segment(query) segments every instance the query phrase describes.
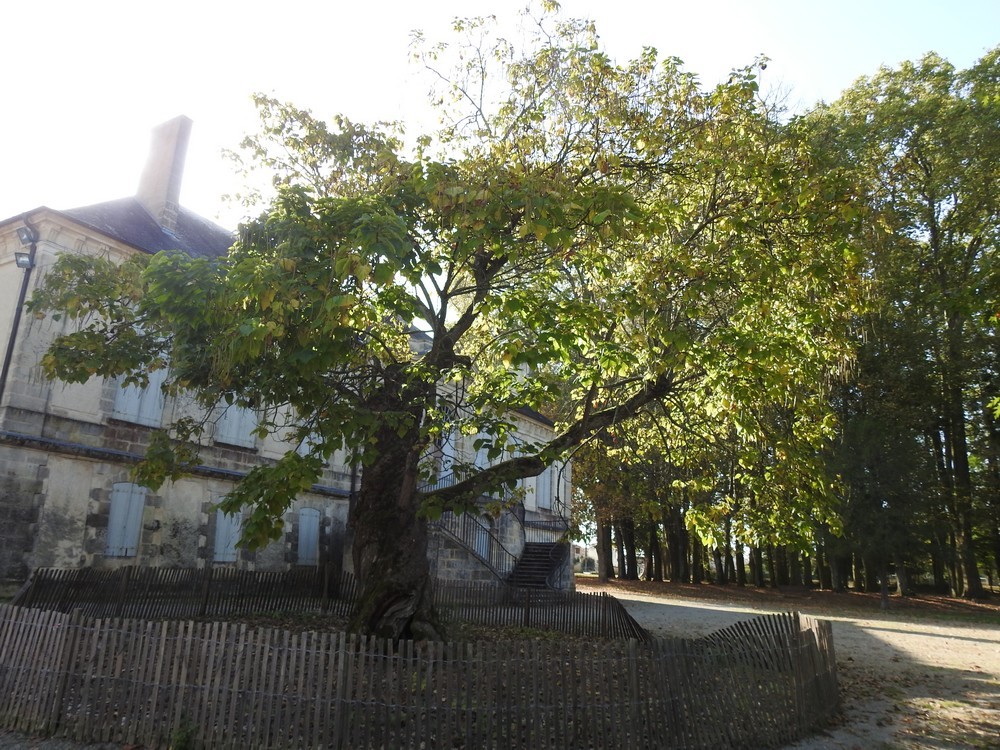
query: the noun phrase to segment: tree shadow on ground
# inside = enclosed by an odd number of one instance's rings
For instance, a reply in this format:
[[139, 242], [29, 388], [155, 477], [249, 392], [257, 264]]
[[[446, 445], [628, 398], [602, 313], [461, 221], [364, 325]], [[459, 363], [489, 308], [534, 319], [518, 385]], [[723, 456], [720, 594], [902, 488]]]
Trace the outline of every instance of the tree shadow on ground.
[[952, 748], [1000, 748], [1000, 625], [994, 624], [990, 607], [945, 607], [949, 616], [942, 618], [938, 607], [920, 611], [893, 609], [882, 611], [866, 602], [859, 607], [831, 609], [827, 602], [815, 607], [804, 599], [717, 597], [650, 599], [655, 593], [619, 587], [614, 591], [635, 619], [655, 636], [696, 637], [767, 612], [796, 611], [832, 620], [842, 705], [835, 724], [789, 747], [801, 750], [875, 748], [906, 750]]

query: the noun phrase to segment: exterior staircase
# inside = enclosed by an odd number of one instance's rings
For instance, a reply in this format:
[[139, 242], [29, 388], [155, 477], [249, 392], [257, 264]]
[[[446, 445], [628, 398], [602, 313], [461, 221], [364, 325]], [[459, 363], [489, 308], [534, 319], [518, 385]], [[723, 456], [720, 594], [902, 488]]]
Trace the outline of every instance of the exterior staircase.
[[523, 588], [541, 589], [550, 588], [549, 577], [560, 568], [569, 552], [569, 545], [565, 543], [527, 543], [524, 548], [523, 553], [506, 581], [512, 586]]

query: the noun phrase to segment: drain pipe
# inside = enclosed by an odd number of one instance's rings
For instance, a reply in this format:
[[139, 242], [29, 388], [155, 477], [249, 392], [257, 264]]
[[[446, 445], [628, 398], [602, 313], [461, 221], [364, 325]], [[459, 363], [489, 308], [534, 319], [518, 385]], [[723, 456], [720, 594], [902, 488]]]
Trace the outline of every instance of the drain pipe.
[[23, 215], [24, 226], [17, 229], [18, 237], [22, 245], [28, 247], [28, 252], [15, 252], [16, 266], [24, 269], [23, 277], [18, 298], [17, 306], [14, 312], [11, 329], [0, 375], [0, 404], [2, 404], [11, 365], [14, 353], [17, 334], [29, 284], [31, 271], [35, 263], [36, 244], [38, 240], [38, 231], [27, 221], [27, 215]]

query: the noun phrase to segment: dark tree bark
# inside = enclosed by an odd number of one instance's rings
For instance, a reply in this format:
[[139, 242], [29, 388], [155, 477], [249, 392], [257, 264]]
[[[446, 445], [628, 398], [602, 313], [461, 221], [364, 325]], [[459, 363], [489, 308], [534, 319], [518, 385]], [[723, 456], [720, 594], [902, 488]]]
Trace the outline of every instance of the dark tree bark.
[[870, 553], [862, 557], [864, 568], [864, 591], [869, 592], [874, 592], [880, 590], [881, 586], [880, 580], [882, 563], [880, 554]]
[[909, 596], [911, 592], [910, 588], [909, 575], [905, 560], [901, 554], [897, 553], [895, 564], [897, 583], [897, 594], [902, 597]]
[[628, 572], [624, 544], [623, 534], [620, 520], [616, 520], [611, 524], [614, 530], [617, 568], [617, 572], [619, 579], [624, 580], [628, 577]]
[[668, 528], [668, 535], [671, 565], [672, 570], [670, 580], [686, 583], [689, 579], [688, 552], [688, 533], [684, 527], [683, 519], [680, 508], [675, 505], [671, 505], [668, 510], [666, 523]]
[[932, 542], [930, 552], [934, 591], [943, 595], [949, 593], [951, 588], [947, 572], [947, 544], [938, 525], [932, 534]]
[[727, 515], [724, 528], [725, 537], [724, 538], [724, 569], [723, 580], [727, 583], [735, 582], [735, 564], [732, 549], [733, 545], [732, 534], [732, 517]]
[[773, 588], [778, 586], [778, 579], [776, 555], [774, 544], [768, 544], [766, 550], [766, 556], [768, 579], [768, 585]]
[[691, 560], [691, 577], [690, 582], [700, 584], [704, 582], [704, 558], [702, 545], [699, 538], [696, 535], [690, 538]]
[[716, 585], [723, 585], [728, 583], [722, 551], [720, 548], [716, 547], [712, 551], [713, 562], [715, 570], [714, 581]]
[[625, 574], [621, 577], [627, 580], [638, 580], [639, 576], [637, 556], [635, 527], [634, 520], [630, 517], [621, 520], [620, 525], [625, 557]]
[[765, 580], [763, 554], [760, 547], [751, 547], [749, 556], [751, 571], [751, 575], [754, 587], [762, 589], [765, 585]]
[[663, 556], [659, 538], [659, 530], [654, 518], [650, 514], [648, 522], [648, 560], [646, 568], [646, 580], [663, 581]]
[[783, 557], [785, 558], [788, 583], [790, 585], [800, 585], [802, 580], [802, 572], [800, 562], [799, 554], [793, 550], [783, 546]]
[[608, 521], [597, 521], [597, 544], [598, 566], [598, 576], [600, 581], [604, 582], [615, 577], [613, 561], [612, 526]]
[[882, 611], [889, 608], [889, 571], [885, 556], [882, 556], [879, 566], [879, 572], [878, 576], [880, 584], [880, 603]]
[[424, 449], [419, 439], [420, 410], [414, 409], [412, 400], [402, 400], [403, 385], [387, 379], [384, 396], [376, 403], [380, 408], [410, 415], [410, 428], [401, 436], [398, 429], [385, 427], [377, 431], [373, 461], [366, 465], [362, 475], [358, 497], [350, 523], [353, 531], [353, 557], [355, 573], [362, 583], [362, 591], [351, 626], [352, 630], [395, 640], [410, 638], [440, 640], [443, 635], [433, 609], [430, 571], [427, 556], [427, 523], [418, 517], [419, 497], [417, 490], [418, 464]]
[[738, 542], [735, 545], [735, 554], [736, 582], [738, 586], [743, 587], [747, 584], [747, 575], [746, 566], [744, 558], [744, 546]]
[[661, 522], [663, 529], [663, 544], [662, 546], [664, 574], [665, 580], [676, 580], [675, 573], [674, 557], [676, 540], [672, 537], [671, 524], [668, 512], [663, 510]]

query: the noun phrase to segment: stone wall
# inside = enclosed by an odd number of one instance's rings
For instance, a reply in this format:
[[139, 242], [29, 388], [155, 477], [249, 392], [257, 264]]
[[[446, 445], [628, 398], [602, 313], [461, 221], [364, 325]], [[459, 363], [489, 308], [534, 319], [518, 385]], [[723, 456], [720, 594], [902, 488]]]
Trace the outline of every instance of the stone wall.
[[28, 573], [28, 556], [33, 546], [37, 526], [42, 484], [47, 471], [45, 456], [32, 455], [0, 444], [0, 538], [0, 590], [6, 590], [24, 581]]

